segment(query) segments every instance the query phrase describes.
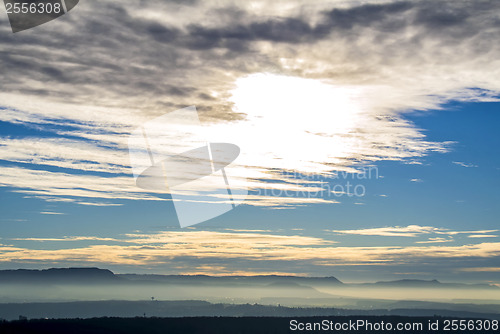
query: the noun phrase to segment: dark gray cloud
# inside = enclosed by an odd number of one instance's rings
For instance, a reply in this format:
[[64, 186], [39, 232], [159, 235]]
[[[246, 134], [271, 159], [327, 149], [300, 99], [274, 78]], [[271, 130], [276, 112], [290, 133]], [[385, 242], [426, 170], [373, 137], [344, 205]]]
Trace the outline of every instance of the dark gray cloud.
[[[65, 88], [55, 85], [54, 92], [66, 88], [72, 97], [92, 98], [96, 102], [135, 94], [148, 96], [148, 106], [165, 104], [166, 100], [191, 97], [194, 103], [216, 103], [207, 97], [210, 90], [228, 89], [230, 84], [212, 84], [223, 70], [243, 74], [264, 71], [289, 72], [275, 55], [262, 50], [256, 43], [263, 42], [275, 44], [275, 49], [289, 58], [299, 54], [302, 47], [311, 48], [312, 53], [321, 53], [323, 47], [315, 44], [328, 41], [337, 49], [336, 53], [357, 61], [357, 65], [345, 64], [351, 67], [352, 79], [363, 73], [377, 75], [388, 62], [409, 63], [426, 65], [426, 56], [421, 52], [440, 53], [440, 49], [424, 50], [421, 46], [431, 40], [436, 40], [443, 45], [464, 45], [466, 39], [475, 39], [465, 51], [469, 57], [486, 52], [499, 53], [491, 39], [500, 29], [498, 16], [500, 4], [494, 1], [468, 2], [444, 1], [437, 3], [426, 1], [408, 1], [382, 4], [368, 4], [346, 8], [321, 9], [316, 23], [306, 14], [289, 17], [261, 17], [232, 5], [207, 10], [207, 15], [220, 16], [220, 21], [215, 17], [209, 24], [190, 20], [187, 14], [178, 22], [160, 21], [156, 18], [133, 14], [142, 7], [155, 12], [155, 6], [168, 12], [196, 5], [195, 1], [187, 5], [154, 2], [137, 5], [123, 2], [85, 3], [58, 21], [14, 36], [4, 24], [0, 31], [2, 86], [5, 91], [26, 90], [27, 81], [62, 83]], [[325, 68], [325, 76], [343, 75], [342, 71], [336, 74]], [[173, 86], [200, 86], [190, 91]], [[433, 62], [450, 61], [442, 57], [433, 57]], [[347, 60], [332, 58], [332, 65], [338, 68], [337, 62]], [[365, 38], [372, 38], [372, 44], [366, 45]], [[316, 62], [315, 56], [309, 61]]]
[[395, 2], [397, 3], [379, 4], [368, 4], [357, 7], [346, 9], [333, 9], [325, 13], [326, 18], [325, 22], [319, 25], [318, 30], [331, 32], [333, 30], [350, 30], [356, 27], [371, 27], [375, 29], [388, 21], [393, 22], [398, 20], [398, 16], [404, 15], [406, 13], [411, 9], [415, 7], [415, 4], [410, 2]]

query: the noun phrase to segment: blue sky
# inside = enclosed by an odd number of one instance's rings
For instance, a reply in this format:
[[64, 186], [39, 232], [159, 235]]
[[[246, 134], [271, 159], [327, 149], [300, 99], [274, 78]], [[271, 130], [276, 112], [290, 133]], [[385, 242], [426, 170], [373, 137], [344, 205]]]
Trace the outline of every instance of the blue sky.
[[[194, 227], [189, 231], [211, 231], [225, 233], [314, 237], [337, 242], [339, 246], [354, 247], [414, 246], [416, 242], [428, 241], [437, 238], [448, 240], [445, 245], [467, 245], [474, 241], [498, 241], [498, 209], [495, 204], [499, 200], [498, 189], [498, 136], [495, 132], [495, 126], [498, 122], [498, 103], [451, 103], [437, 110], [413, 114], [407, 118], [423, 129], [430, 140], [455, 142], [448, 153], [434, 153], [422, 159], [419, 164], [409, 164], [399, 161], [381, 161], [375, 165], [381, 178], [359, 179], [353, 174], [344, 174], [347, 180], [324, 178], [333, 184], [345, 184], [346, 180], [365, 187], [367, 193], [362, 197], [343, 195], [334, 196], [341, 203], [329, 204], [314, 204], [281, 210], [243, 205], [228, 213]], [[81, 206], [73, 203], [53, 202], [28, 197], [12, 187], [3, 187], [1, 195], [3, 211], [2, 220], [2, 243], [30, 249], [53, 249], [83, 247], [104, 243], [121, 244], [120, 242], [107, 240], [39, 241], [14, 239], [25, 238], [58, 239], [72, 236], [122, 239], [126, 234], [137, 233], [155, 234], [164, 231], [187, 231], [178, 227], [178, 223], [172, 203], [128, 200], [117, 201], [122, 206], [110, 207]], [[46, 135], [51, 133], [3, 123], [2, 134], [8, 134], [9, 138]], [[412, 237], [405, 236], [404, 227], [413, 226], [435, 226], [445, 231], [470, 231], [465, 234], [450, 234], [418, 233]], [[376, 231], [371, 235], [357, 235], [354, 230], [372, 229], [401, 226], [401, 235], [386, 236], [382, 231]], [[390, 273], [405, 266], [393, 266], [389, 270], [372, 268], [362, 270], [382, 279], [398, 277]], [[52, 261], [15, 261], [3, 267], [42, 267], [53, 265]], [[339, 265], [339, 272], [353, 281], [355, 270]], [[419, 277], [439, 277], [450, 279], [443, 272], [414, 273]], [[325, 275], [332, 272], [317, 266], [310, 267], [318, 275]], [[157, 271], [170, 272], [168, 262], [154, 266]], [[474, 265], [491, 263], [496, 266], [495, 259], [479, 261], [474, 258]], [[128, 265], [115, 265], [116, 270], [132, 270]], [[3, 159], [2, 166], [22, 166]], [[223, 265], [232, 268], [233, 259], [226, 259]], [[471, 235], [486, 235], [491, 237], [472, 239]], [[46, 167], [31, 164], [29, 168], [42, 169]], [[308, 265], [300, 264], [297, 269], [308, 269]], [[256, 267], [266, 268], [268, 264], [264, 262]], [[440, 245], [442, 242], [430, 243], [424, 245]], [[337, 231], [353, 231], [343, 235]], [[286, 260], [281, 265], [286, 272]], [[436, 270], [431, 266], [423, 270]], [[139, 265], [138, 271], [145, 270]], [[104, 261], [100, 266], [108, 265]], [[61, 214], [45, 214], [49, 212]]]
[[[2, 85], [0, 96], [0, 268], [39, 268], [69, 266], [97, 266], [121, 272], [232, 274], [285, 274], [334, 276], [347, 281], [411, 278], [498, 283], [500, 247], [498, 217], [500, 158], [498, 61], [499, 47], [490, 43], [497, 3], [486, 3], [492, 10], [447, 2], [444, 10], [434, 17], [425, 2], [367, 3], [291, 3], [287, 8], [267, 4], [266, 16], [261, 15], [262, 8], [233, 3], [162, 4], [155, 2], [135, 13], [133, 3], [81, 4], [66, 17], [29, 31], [13, 35], [4, 16], [0, 18]], [[196, 105], [202, 127], [193, 134], [181, 123], [173, 125], [169, 132], [179, 146], [206, 138], [213, 142], [231, 142], [242, 149], [233, 169], [234, 190], [249, 189], [248, 196], [240, 198], [242, 204], [226, 214], [187, 228], [180, 228], [170, 193], [143, 190], [135, 185], [126, 141], [135, 128], [155, 118], [190, 105]], [[215, 188], [172, 190], [173, 195], [208, 194], [204, 200], [216, 202]], [[364, 193], [360, 196], [329, 192], [346, 188], [348, 183]], [[209, 11], [220, 19], [200, 24], [201, 13]], [[84, 14], [97, 12], [101, 19], [98, 25]], [[363, 169], [375, 173], [363, 178]]]

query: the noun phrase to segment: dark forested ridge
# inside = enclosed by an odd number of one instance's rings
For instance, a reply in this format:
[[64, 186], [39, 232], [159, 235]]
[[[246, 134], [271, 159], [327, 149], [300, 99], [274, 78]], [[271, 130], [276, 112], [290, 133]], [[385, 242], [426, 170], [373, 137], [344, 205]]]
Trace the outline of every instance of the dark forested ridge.
[[[272, 334], [306, 332], [367, 333], [450, 333], [449, 329], [444, 331], [446, 321], [450, 322], [452, 318], [432, 317], [403, 317], [393, 316], [375, 317], [371, 316], [363, 317], [357, 316], [353, 317], [303, 317], [299, 318], [271, 317], [196, 317], [174, 318], [148, 318], [144, 317], [128, 318], [107, 318], [43, 320], [26, 320], [7, 322], [0, 322], [0, 333], [7, 334], [15, 334], [19, 333], [32, 334], [103, 334], [107, 333], [128, 334], [146, 333], [151, 334], [223, 334], [227, 333], [252, 334]], [[299, 323], [303, 326], [318, 326], [315, 331], [296, 330]], [[498, 331], [482, 331], [477, 329], [460, 331], [460, 333], [490, 333]], [[335, 328], [335, 324], [341, 325], [345, 323], [345, 330], [332, 330], [328, 328]], [[396, 327], [400, 324], [410, 326], [405, 329], [400, 330]], [[357, 326], [360, 320], [364, 322], [354, 331], [352, 325]], [[383, 329], [375, 329], [383, 323]], [[435, 324], [434, 329], [430, 329], [431, 324]], [[390, 323], [391, 331], [387, 329]], [[325, 326], [320, 331], [319, 326]], [[463, 320], [467, 321], [478, 321], [476, 320]]]
[[204, 301], [187, 301], [99, 301], [77, 302], [47, 303], [12, 303], [0, 304], [0, 319], [13, 320], [17, 319], [21, 316], [31, 319], [50, 318], [48, 319], [115, 317], [134, 317], [138, 316], [159, 317], [292, 317], [335, 316], [437, 316], [468, 318], [477, 318], [500, 319], [500, 313], [484, 312], [473, 312], [465, 310], [440, 309], [436, 308], [403, 308], [362, 310], [325, 307], [288, 307], [272, 305], [248, 304], [234, 304], [212, 303]]

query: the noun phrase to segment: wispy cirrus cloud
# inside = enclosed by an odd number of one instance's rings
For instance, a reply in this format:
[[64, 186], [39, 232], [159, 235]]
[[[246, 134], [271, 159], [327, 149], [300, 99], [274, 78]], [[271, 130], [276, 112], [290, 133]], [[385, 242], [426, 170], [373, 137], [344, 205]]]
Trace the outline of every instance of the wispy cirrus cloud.
[[[445, 235], [451, 238], [455, 236], [463, 234], [470, 238], [496, 237], [498, 236], [489, 234], [499, 230], [478, 230], [458, 231], [445, 228], [439, 228], [430, 226], [410, 225], [408, 226], [379, 227], [375, 228], [364, 228], [352, 230], [330, 230], [336, 234], [345, 235], [376, 236], [387, 237], [409, 237], [413, 238], [430, 234]], [[431, 237], [424, 241], [419, 241], [416, 243], [437, 243], [454, 241], [450, 239], [436, 236], [438, 237]]]
[[442, 229], [434, 227], [429, 226], [409, 225], [410, 226], [402, 227], [398, 226], [390, 227], [367, 228], [352, 230], [333, 230], [330, 231], [339, 234], [359, 235], [372, 236], [386, 236], [391, 237], [395, 236], [400, 237], [415, 237], [422, 234], [438, 233], [442, 231]]
[[10, 240], [19, 241], [29, 241], [44, 242], [65, 241], [71, 242], [74, 241], [119, 241], [119, 239], [113, 238], [100, 237], [92, 236], [68, 236], [70, 237], [54, 238], [42, 238], [38, 237], [18, 238], [13, 238]]
[[106, 177], [93, 175], [62, 173], [18, 167], [4, 167], [0, 169], [0, 185], [15, 188], [13, 191], [33, 196], [45, 198], [46, 197], [51, 201], [79, 202], [83, 200], [85, 204], [94, 204], [88, 199], [97, 199], [107, 201], [124, 200], [148, 200], [163, 201], [168, 199], [157, 197], [146, 192], [136, 187], [132, 179], [126, 176], [116, 177]]
[[65, 215], [65, 213], [58, 212], [52, 211], [41, 211], [40, 214], [47, 215]]
[[75, 170], [81, 172], [98, 172], [128, 174], [130, 169], [128, 156], [126, 155], [126, 151], [120, 151], [115, 148], [105, 147], [101, 147], [95, 143], [91, 143], [80, 140], [61, 138], [36, 138], [30, 137], [19, 139], [0, 137], [0, 160], [3, 160], [15, 163], [34, 164], [41, 166], [48, 166]]
[[461, 268], [460, 271], [465, 272], [500, 272], [500, 267], [472, 267], [468, 268]]
[[435, 237], [431, 237], [433, 238], [428, 238], [428, 240], [422, 241], [416, 241], [415, 243], [421, 244], [432, 243], [441, 243], [454, 242], [454, 240], [449, 238]]
[[479, 166], [476, 165], [471, 163], [467, 163], [463, 162], [453, 161], [452, 163], [459, 166], [467, 168], [475, 168]]

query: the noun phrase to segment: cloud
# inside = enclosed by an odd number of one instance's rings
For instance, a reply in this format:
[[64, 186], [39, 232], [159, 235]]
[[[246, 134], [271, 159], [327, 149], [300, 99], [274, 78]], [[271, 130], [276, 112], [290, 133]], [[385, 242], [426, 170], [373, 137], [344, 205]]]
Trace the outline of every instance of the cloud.
[[[248, 180], [243, 186], [258, 190], [280, 182], [283, 190], [308, 190], [305, 183], [293, 182], [281, 170], [292, 170], [302, 173], [317, 172], [323, 174], [341, 170], [356, 172], [360, 165], [385, 160], [417, 163], [431, 152], [448, 152], [453, 143], [427, 141], [423, 131], [405, 118], [408, 111], [439, 109], [441, 104], [451, 100], [470, 101], [493, 101], [500, 91], [500, 46], [491, 42], [500, 32], [497, 17], [500, 7], [496, 1], [472, 2], [445, 1], [439, 7], [424, 1], [348, 3], [324, 2], [255, 3], [206, 1], [186, 3], [151, 1], [146, 4], [129, 1], [107, 1], [83, 3], [69, 15], [33, 30], [33, 34], [10, 34], [6, 23], [0, 27], [0, 49], [10, 51], [1, 53], [0, 64], [3, 70], [0, 80], [2, 108], [0, 120], [51, 133], [25, 138], [1, 137], [0, 159], [16, 165], [0, 175], [0, 182], [25, 194], [50, 199], [57, 197], [85, 205], [115, 199], [160, 200], [156, 195], [144, 193], [128, 181], [126, 136], [137, 126], [164, 113], [190, 105], [198, 106], [202, 122], [214, 130], [215, 138], [234, 141], [242, 148], [240, 177]], [[248, 200], [247, 204], [289, 207], [313, 203], [309, 196], [293, 195]], [[319, 92], [308, 96], [299, 93], [303, 89]], [[184, 129], [179, 126], [177, 135], [182, 143]], [[33, 164], [47, 169], [46, 174], [33, 168]], [[248, 107], [248, 101], [257, 101], [252, 108]], [[295, 85], [283, 87], [284, 80]], [[53, 172], [53, 167], [67, 169]]]
[[409, 180], [411, 181], [409, 182], [413, 182], [420, 183], [424, 181], [422, 179], [414, 178]]
[[[134, 186], [133, 179], [126, 177], [106, 177], [81, 174], [82, 175], [31, 169], [16, 167], [4, 167], [0, 169], [0, 185], [10, 187], [16, 187], [14, 191], [43, 198], [47, 197], [51, 202], [55, 198], [62, 197], [64, 201], [79, 203], [81, 199], [97, 199], [110, 201], [121, 200], [148, 200], [163, 201], [168, 200], [152, 195]], [[75, 199], [68, 198], [68, 196], [77, 198]], [[85, 200], [84, 203], [89, 202]]]
[[474, 230], [470, 231], [450, 231], [440, 232], [443, 233], [451, 235], [466, 234], [480, 234], [482, 235], [490, 233], [498, 232], [498, 230]]
[[59, 241], [63, 242], [66, 241], [70, 242], [77, 241], [120, 241], [119, 239], [90, 236], [70, 236], [72, 237], [54, 238], [38, 238], [34, 237], [26, 238], [13, 238], [10, 240], [21, 241], [27, 241], [46, 242], [50, 242]]
[[[457, 231], [429, 226], [410, 225], [405, 227], [398, 226], [390, 227], [366, 228], [351, 230], [330, 230], [336, 234], [353, 235], [375, 236], [396, 237], [415, 237], [430, 234], [436, 234], [447, 235], [451, 237], [460, 234], [470, 234], [468, 238], [491, 237], [497, 237], [487, 233], [497, 232], [499, 230], [483, 230], [461, 231]], [[444, 239], [440, 237], [430, 238], [427, 241], [421, 241], [417, 243], [442, 242], [449, 239]]]
[[500, 267], [474, 267], [470, 268], [461, 268], [460, 271], [467, 272], [500, 272]]
[[[62, 242], [69, 243], [63, 248], [53, 249], [45, 244], [43, 248], [23, 243], [24, 247], [0, 245], [0, 262], [47, 263], [58, 263], [108, 266], [119, 265], [123, 266], [132, 265], [138, 268], [163, 268], [171, 273], [170, 267], [181, 268], [191, 268], [190, 272], [198, 272], [198, 267], [212, 268], [204, 273], [216, 274], [242, 270], [240, 264], [252, 271], [260, 272], [278, 271], [280, 267], [286, 272], [321, 272], [326, 275], [328, 268], [339, 266], [394, 266], [400, 267], [420, 263], [450, 266], [450, 260], [456, 260], [462, 265], [471, 261], [476, 263], [493, 260], [500, 255], [500, 244], [495, 242], [473, 244], [442, 246], [380, 246], [350, 247], [338, 246], [335, 242], [321, 238], [295, 235], [279, 235], [263, 232], [165, 231], [151, 234], [141, 233], [133, 233], [117, 238], [85, 237], [79, 236], [56, 238], [19, 238], [24, 242]], [[78, 246], [72, 246], [71, 242], [79, 242]], [[83, 241], [91, 244], [81, 245]]]
[[340, 234], [360, 235], [373, 236], [387, 236], [410, 237], [415, 237], [419, 235], [424, 234], [435, 233], [440, 230], [439, 228], [428, 226], [408, 225], [410, 226], [402, 227], [398, 226], [392, 227], [385, 227], [364, 229], [350, 230], [332, 230], [332, 232]]
[[470, 168], [475, 168], [479, 166], [469, 163], [467, 163], [454, 161], [452, 163], [463, 167]]
[[121, 151], [107, 147], [100, 147], [98, 144], [85, 142], [81, 140], [73, 140], [65, 138], [20, 138], [13, 139], [4, 137], [0, 139], [0, 146], [2, 146], [0, 153], [0, 159], [12, 162], [27, 164], [33, 164], [45, 166], [51, 166], [68, 169], [73, 169], [79, 171], [114, 173], [129, 174], [129, 161], [125, 151]]
[[418, 243], [423, 244], [428, 243], [441, 243], [450, 242], [454, 242], [454, 240], [452, 239], [439, 237], [435, 237], [433, 238], [429, 238], [428, 240], [424, 241], [418, 241], [414, 243]]

